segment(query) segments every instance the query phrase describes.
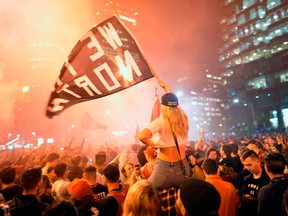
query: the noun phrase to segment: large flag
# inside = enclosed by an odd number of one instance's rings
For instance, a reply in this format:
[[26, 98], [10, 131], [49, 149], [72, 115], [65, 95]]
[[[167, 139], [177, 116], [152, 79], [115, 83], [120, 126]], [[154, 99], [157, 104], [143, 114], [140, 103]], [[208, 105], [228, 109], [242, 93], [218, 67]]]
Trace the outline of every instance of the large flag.
[[84, 129], [89, 130], [103, 129], [105, 130], [107, 129], [107, 125], [103, 124], [100, 123], [95, 121], [87, 111], [86, 111], [83, 116], [82, 121], [82, 125]]
[[125, 89], [154, 76], [153, 75], [137, 42], [115, 15], [93, 28], [84, 35], [78, 42], [72, 50], [62, 68], [54, 86], [54, 91], [51, 93], [46, 112], [46, 115], [50, 118], [61, 113], [65, 109], [74, 104], [103, 97]]
[[161, 113], [161, 106], [160, 101], [158, 96], [156, 96], [154, 102], [151, 115], [150, 119], [150, 123], [151, 122], [155, 119], [159, 117]]

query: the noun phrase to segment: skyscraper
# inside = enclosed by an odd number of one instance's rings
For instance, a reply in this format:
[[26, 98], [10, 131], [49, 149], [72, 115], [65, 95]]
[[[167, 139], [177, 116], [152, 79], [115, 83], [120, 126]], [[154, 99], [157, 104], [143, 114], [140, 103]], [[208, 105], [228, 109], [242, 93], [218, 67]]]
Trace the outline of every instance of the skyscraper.
[[[222, 45], [219, 50], [219, 60], [222, 70], [222, 75], [228, 81], [229, 95], [229, 104], [232, 109], [238, 106], [246, 106], [246, 111], [251, 113], [248, 116], [250, 120], [249, 123], [251, 128], [275, 128], [282, 130], [288, 127], [288, 4], [287, 0], [221, 0], [222, 18], [220, 22], [221, 26]], [[232, 111], [231, 116], [234, 116]], [[235, 120], [236, 118], [230, 118]]]

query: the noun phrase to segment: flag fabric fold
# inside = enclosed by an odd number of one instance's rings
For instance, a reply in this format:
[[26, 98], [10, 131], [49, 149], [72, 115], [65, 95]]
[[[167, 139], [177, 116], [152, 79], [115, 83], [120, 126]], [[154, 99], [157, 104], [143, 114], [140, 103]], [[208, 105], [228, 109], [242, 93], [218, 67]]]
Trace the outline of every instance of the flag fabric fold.
[[87, 111], [86, 111], [83, 116], [82, 119], [82, 127], [87, 130], [91, 130], [102, 129], [106, 130], [107, 129], [107, 125], [96, 122]]
[[161, 113], [161, 104], [158, 96], [156, 96], [153, 104], [151, 116], [150, 121], [151, 122], [155, 119], [159, 117]]
[[154, 76], [150, 69], [148, 64], [137, 42], [116, 16], [113, 16], [94, 27], [89, 31], [80, 39], [72, 50], [67, 60], [63, 65], [60, 74], [55, 83], [54, 88], [49, 99], [46, 111], [46, 116], [50, 118], [61, 113], [62, 111], [71, 106], [78, 103], [100, 98], [120, 91], [132, 86]]
[[137, 125], [134, 137], [134, 144], [139, 144], [140, 140], [139, 141], [139, 136], [140, 130], [138, 124]]

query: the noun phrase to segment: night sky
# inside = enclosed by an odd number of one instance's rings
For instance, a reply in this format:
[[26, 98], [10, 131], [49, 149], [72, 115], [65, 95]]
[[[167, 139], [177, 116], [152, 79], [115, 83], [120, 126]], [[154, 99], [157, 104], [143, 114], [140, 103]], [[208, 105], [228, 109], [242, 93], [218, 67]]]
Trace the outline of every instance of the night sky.
[[[142, 129], [149, 121], [155, 90], [158, 86], [155, 77], [117, 94], [101, 99], [77, 105], [68, 109], [63, 114], [51, 120], [45, 117], [45, 111], [50, 92], [64, 62], [77, 41], [94, 25], [113, 15], [112, 11], [95, 17], [91, 20], [91, 7], [101, 7], [104, 1], [49, 0], [15, 0], [11, 1], [0, 0], [0, 24], [1, 28], [0, 41], [0, 100], [2, 107], [0, 114], [0, 122], [3, 127], [0, 136], [3, 141], [8, 132], [16, 133], [23, 130], [15, 127], [19, 124], [27, 134], [35, 131], [40, 136], [49, 137], [53, 136], [68, 140], [73, 136], [90, 137], [93, 142], [132, 142], [136, 126]], [[197, 84], [193, 82], [194, 78], [202, 76], [203, 64], [207, 64], [213, 73], [217, 72], [217, 47], [219, 43], [219, 30], [218, 25], [219, 9], [216, 0], [144, 0], [138, 1], [124, 0], [119, 2], [127, 8], [137, 11], [137, 26], [132, 26], [129, 22], [127, 25], [140, 44], [147, 58], [159, 76], [173, 88], [181, 88], [182, 83], [176, 81], [184, 77], [188, 78], [188, 87], [186, 82], [184, 91], [189, 92]], [[83, 131], [79, 122], [87, 110], [95, 120], [108, 125], [108, 131]], [[23, 104], [20, 110], [17, 101], [20, 87], [22, 83], [32, 86], [31, 94], [28, 102]], [[109, 138], [113, 131], [127, 131], [126, 136]], [[46, 58], [45, 62], [37, 62], [37, 58]], [[191, 134], [192, 138], [199, 134]], [[164, 93], [159, 90], [159, 94]], [[202, 84], [197, 81], [198, 85]]]

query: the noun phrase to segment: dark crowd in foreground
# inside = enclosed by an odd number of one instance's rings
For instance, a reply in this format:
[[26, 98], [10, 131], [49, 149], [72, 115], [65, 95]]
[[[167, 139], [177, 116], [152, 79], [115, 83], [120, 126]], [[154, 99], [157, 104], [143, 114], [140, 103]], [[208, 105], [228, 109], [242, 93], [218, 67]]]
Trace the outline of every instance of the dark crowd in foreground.
[[27, 149], [1, 150], [0, 155], [0, 180], [1, 184], [0, 197], [0, 215], [59, 216], [93, 215], [116, 216], [162, 215], [195, 216], [214, 215], [227, 216], [268, 215], [272, 216], [288, 215], [288, 165], [288, 134], [277, 134], [244, 138], [231, 137], [212, 140], [205, 138], [205, 131], [202, 131], [197, 141], [187, 143], [185, 154], [191, 173], [181, 185], [167, 188], [154, 188], [150, 182], [149, 178], [158, 162], [158, 149], [141, 144], [132, 144], [122, 148], [115, 146], [101, 146], [97, 150], [85, 149], [81, 146], [73, 149], [70, 145], [62, 149], [52, 144], [44, 144], [36, 148]]

